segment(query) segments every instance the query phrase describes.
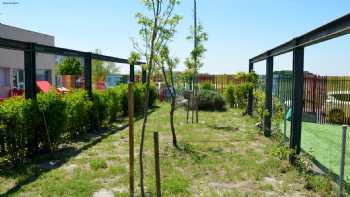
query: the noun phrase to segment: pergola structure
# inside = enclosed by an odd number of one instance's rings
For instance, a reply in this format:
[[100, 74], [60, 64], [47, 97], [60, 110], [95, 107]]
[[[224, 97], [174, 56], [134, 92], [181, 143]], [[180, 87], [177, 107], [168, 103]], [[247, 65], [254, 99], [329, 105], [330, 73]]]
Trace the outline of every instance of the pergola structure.
[[[269, 113], [264, 119], [264, 133], [266, 137], [271, 135], [272, 100], [273, 72], [273, 60], [275, 56], [281, 55], [289, 52], [293, 52], [293, 86], [292, 109], [292, 114], [290, 138], [290, 148], [294, 150], [296, 154], [299, 154], [301, 150], [300, 143], [301, 145], [302, 112], [303, 108], [304, 74], [304, 48], [312, 45], [345, 35], [350, 33], [350, 13], [337, 19], [289, 41], [252, 58], [249, 61], [249, 72], [253, 72], [255, 63], [266, 60], [266, 78], [265, 101], [265, 108]], [[247, 109], [248, 114], [252, 116], [253, 110], [253, 92], [252, 89], [249, 93]], [[291, 157], [291, 162], [294, 162], [294, 157]]]
[[[0, 38], [0, 48], [22, 51], [24, 52], [24, 60], [25, 82], [25, 97], [27, 98], [36, 99], [36, 53], [42, 53], [60, 55], [65, 56], [84, 57], [84, 68], [85, 88], [88, 92], [89, 96], [93, 95], [92, 94], [92, 59], [112, 62], [116, 63], [129, 64], [127, 59], [125, 59], [109, 56], [87, 52], [69, 49], [50, 46], [34, 43], [8, 39]], [[135, 78], [134, 73], [134, 66], [145, 64], [142, 62], [138, 62], [134, 65], [130, 65], [129, 80], [133, 82]], [[142, 68], [142, 81], [144, 82], [146, 78], [146, 70]]]

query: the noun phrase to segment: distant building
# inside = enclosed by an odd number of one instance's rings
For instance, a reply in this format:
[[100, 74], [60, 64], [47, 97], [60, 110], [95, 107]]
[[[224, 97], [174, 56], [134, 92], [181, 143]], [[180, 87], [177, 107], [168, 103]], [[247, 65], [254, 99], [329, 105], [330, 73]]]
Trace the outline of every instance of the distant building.
[[[13, 90], [24, 90], [24, 55], [23, 51], [10, 50], [6, 49], [0, 48], [0, 98], [8, 97], [12, 95]], [[3, 38], [41, 44], [51, 46], [55, 46], [55, 40], [54, 36], [49, 35], [31, 31], [11, 26], [5, 25], [0, 23], [0, 37]], [[54, 83], [54, 66], [56, 63], [56, 59], [55, 55], [53, 55], [38, 53], [36, 60], [36, 66], [37, 80], [45, 80], [50, 82], [51, 84]]]
[[106, 80], [106, 84], [107, 88], [112, 87], [114, 87], [118, 85], [123, 83], [127, 83], [128, 77], [128, 75], [116, 74], [111, 74], [107, 76]]

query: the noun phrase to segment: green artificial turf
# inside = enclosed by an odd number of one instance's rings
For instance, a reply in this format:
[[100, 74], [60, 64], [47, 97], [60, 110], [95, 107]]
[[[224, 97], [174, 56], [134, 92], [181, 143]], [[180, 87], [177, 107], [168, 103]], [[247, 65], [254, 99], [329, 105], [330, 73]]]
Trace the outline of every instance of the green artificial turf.
[[[342, 134], [342, 127], [339, 125], [319, 124], [306, 122], [302, 122], [302, 127], [301, 146], [303, 150], [304, 150], [311, 155], [318, 161], [323, 165], [328, 168], [334, 173], [339, 175], [341, 150]], [[350, 180], [350, 128], [348, 128], [347, 138], [346, 153], [346, 159], [345, 172], [346, 178], [349, 182]], [[287, 122], [287, 129], [286, 133], [289, 137], [290, 123], [288, 120]], [[282, 122], [281, 127], [282, 133], [283, 131], [284, 125]]]

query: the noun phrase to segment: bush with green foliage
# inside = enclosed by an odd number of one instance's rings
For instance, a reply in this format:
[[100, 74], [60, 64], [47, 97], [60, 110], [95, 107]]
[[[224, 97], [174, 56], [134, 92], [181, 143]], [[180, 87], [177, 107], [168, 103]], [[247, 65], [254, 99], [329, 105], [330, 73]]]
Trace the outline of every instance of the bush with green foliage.
[[204, 90], [215, 90], [215, 88], [212, 84], [208, 83], [204, 83], [201, 85], [201, 89]]
[[65, 111], [66, 104], [59, 94], [53, 91], [46, 93], [39, 93], [37, 96], [37, 102], [40, 115], [38, 116], [42, 118], [41, 131], [39, 137], [40, 137], [40, 141], [43, 145], [43, 150], [55, 150], [61, 141], [62, 143], [62, 139], [64, 132], [67, 118]]
[[67, 117], [65, 129], [68, 134], [69, 132], [70, 138], [73, 138], [87, 132], [89, 128], [90, 124], [90, 114], [92, 107], [92, 103], [88, 98], [88, 96], [87, 91], [83, 90], [78, 90], [67, 94], [63, 97], [63, 101], [64, 101], [66, 105], [65, 109], [66, 119]]
[[[48, 93], [39, 93], [36, 100], [27, 100], [22, 97], [15, 97], [7, 99], [0, 104], [0, 146], [1, 154], [5, 156], [15, 165], [20, 164], [28, 157], [40, 151], [52, 151], [56, 150], [59, 144], [88, 132], [100, 129], [107, 121], [111, 121], [116, 119], [118, 115], [127, 114], [127, 92], [127, 85], [122, 85], [107, 90], [103, 92], [99, 91], [93, 92], [92, 99], [89, 99], [87, 92], [84, 90], [77, 90], [73, 92], [62, 95], [52, 91]], [[135, 97], [135, 108], [137, 112], [143, 110], [143, 97], [145, 89], [143, 84], [136, 84], [134, 93]], [[151, 85], [150, 105], [154, 104], [157, 97], [155, 85]]]
[[108, 101], [109, 103], [108, 95], [104, 92], [97, 91], [92, 93], [92, 104], [91, 113], [92, 123], [91, 125], [93, 130], [99, 130], [100, 128], [105, 122], [110, 117], [108, 107]]
[[[264, 92], [260, 90], [256, 90], [254, 93], [254, 100], [253, 105], [254, 103], [254, 108], [256, 111], [258, 115], [258, 119], [259, 121], [263, 121], [265, 116], [269, 115], [268, 112], [265, 107], [265, 92]], [[272, 110], [273, 108], [272, 120], [274, 124], [274, 127], [279, 127], [280, 122], [283, 118], [283, 109], [282, 104], [277, 97], [273, 97], [273, 102]]]
[[226, 88], [228, 89], [226, 89], [224, 94], [226, 101], [230, 106], [231, 107], [235, 107], [236, 105], [236, 87], [235, 85], [231, 85]]
[[198, 104], [198, 108], [201, 110], [216, 110], [221, 111], [219, 110], [224, 110], [225, 106], [225, 102], [223, 96], [219, 93], [217, 91], [207, 90], [200, 90], [198, 94], [199, 101]]
[[243, 81], [243, 83], [235, 85], [230, 85], [225, 91], [225, 96], [226, 100], [230, 105], [230, 107], [237, 107], [243, 109], [245, 109], [247, 105], [247, 101], [248, 97], [250, 91], [256, 89], [257, 84], [258, 80], [258, 77], [254, 72], [250, 73], [245, 73], [241, 72], [235, 75], [236, 80], [237, 79]]
[[57, 66], [57, 70], [60, 75], [81, 75], [83, 71], [82, 68], [82, 66], [79, 60], [73, 57], [64, 57], [59, 63]]
[[121, 95], [119, 89], [121, 88], [110, 88], [106, 90], [107, 98], [108, 96], [108, 101], [107, 103], [108, 107], [109, 121], [111, 122], [116, 120], [118, 115], [122, 115], [121, 97]]
[[236, 92], [235, 96], [236, 100], [236, 103], [239, 108], [244, 109], [246, 108], [247, 104], [248, 95], [250, 90], [253, 89], [253, 85], [250, 83], [242, 83], [244, 84], [237, 85], [236, 88]]
[[[135, 113], [142, 113], [143, 111], [145, 89], [145, 85], [141, 84], [135, 84], [133, 88], [134, 88], [134, 107]], [[128, 114], [128, 84], [124, 84], [117, 87], [119, 89], [122, 109], [124, 115]], [[155, 102], [157, 98], [157, 93], [156, 86], [153, 84], [150, 85], [149, 105], [150, 107], [154, 106]]]
[[16, 97], [9, 99], [5, 100], [0, 106], [0, 120], [2, 136], [6, 139], [6, 152], [9, 159], [12, 163], [16, 165], [22, 163], [28, 154], [28, 144], [29, 139], [31, 139], [33, 135], [30, 128], [33, 126], [36, 126], [38, 121], [34, 120], [37, 114], [31, 113], [34, 107], [35, 103], [30, 100], [26, 100], [20, 97]]

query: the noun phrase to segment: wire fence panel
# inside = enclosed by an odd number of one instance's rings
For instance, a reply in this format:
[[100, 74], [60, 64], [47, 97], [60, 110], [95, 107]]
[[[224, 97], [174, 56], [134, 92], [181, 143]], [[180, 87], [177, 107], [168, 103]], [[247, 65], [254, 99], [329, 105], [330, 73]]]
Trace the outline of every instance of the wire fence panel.
[[243, 79], [238, 79], [233, 75], [215, 75], [203, 74], [199, 74], [198, 76], [198, 80], [199, 84], [211, 84], [215, 89], [216, 90], [221, 92], [222, 93], [231, 85], [237, 85], [241, 84], [245, 82]]
[[[304, 78], [303, 116], [302, 130], [301, 135], [301, 147], [303, 151], [310, 155], [315, 164], [328, 174], [337, 179], [340, 175], [341, 159], [342, 129], [341, 124], [349, 124], [350, 110], [350, 77], [332, 76], [319, 76], [306, 74]], [[283, 76], [275, 75], [273, 83], [273, 95], [280, 100], [284, 108], [284, 119], [280, 125], [280, 130], [285, 137], [287, 143], [290, 135], [290, 121], [285, 119], [287, 112], [292, 108], [292, 76]], [[345, 172], [344, 177], [346, 182], [350, 184], [350, 135], [347, 135], [345, 161]]]

